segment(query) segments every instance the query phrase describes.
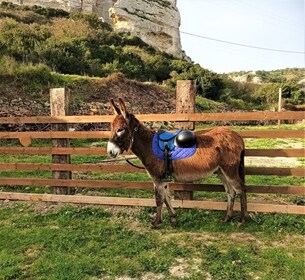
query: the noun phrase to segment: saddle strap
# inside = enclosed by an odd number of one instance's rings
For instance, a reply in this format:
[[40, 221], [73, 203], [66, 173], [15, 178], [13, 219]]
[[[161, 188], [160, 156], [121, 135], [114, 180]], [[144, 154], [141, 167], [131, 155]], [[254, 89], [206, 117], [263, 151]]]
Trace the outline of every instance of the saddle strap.
[[169, 143], [165, 142], [165, 151], [164, 149], [165, 155], [165, 165], [166, 169], [165, 174], [161, 177], [162, 181], [170, 181], [170, 179], [172, 175], [173, 167], [172, 168], [171, 152], [168, 146], [168, 144]]

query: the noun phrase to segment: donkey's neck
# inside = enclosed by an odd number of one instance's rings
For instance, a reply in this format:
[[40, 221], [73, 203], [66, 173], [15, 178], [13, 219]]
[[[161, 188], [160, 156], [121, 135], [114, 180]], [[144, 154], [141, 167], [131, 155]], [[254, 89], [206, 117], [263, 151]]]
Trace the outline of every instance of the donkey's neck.
[[152, 148], [152, 143], [155, 132], [152, 130], [146, 127], [140, 122], [135, 118], [132, 121], [130, 128], [134, 131], [133, 138], [133, 142], [131, 146], [131, 149], [133, 152], [141, 161], [150, 175], [154, 182], [157, 182], [164, 175], [165, 171], [165, 165], [164, 161], [158, 159], [154, 154]]
[[141, 160], [143, 164], [147, 167], [148, 161], [153, 157], [152, 148], [151, 148], [154, 132], [150, 129], [145, 127], [142, 123], [138, 122], [134, 126], [133, 131], [134, 129], [133, 142], [131, 148], [132, 152]]

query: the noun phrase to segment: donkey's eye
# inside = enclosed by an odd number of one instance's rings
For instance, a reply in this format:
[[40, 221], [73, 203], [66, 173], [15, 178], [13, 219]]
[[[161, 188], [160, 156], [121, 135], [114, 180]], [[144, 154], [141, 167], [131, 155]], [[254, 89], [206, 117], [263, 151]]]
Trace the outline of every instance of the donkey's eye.
[[125, 131], [125, 129], [123, 128], [119, 128], [119, 130], [118, 128], [116, 132], [118, 136], [122, 135]]

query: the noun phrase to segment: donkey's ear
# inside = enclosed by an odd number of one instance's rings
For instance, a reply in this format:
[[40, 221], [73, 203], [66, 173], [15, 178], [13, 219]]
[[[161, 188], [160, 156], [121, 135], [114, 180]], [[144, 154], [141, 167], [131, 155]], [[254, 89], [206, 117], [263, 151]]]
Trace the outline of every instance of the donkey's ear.
[[113, 99], [110, 100], [110, 105], [112, 108], [114, 112], [114, 114], [118, 115], [122, 114], [121, 113], [120, 109], [116, 106]]
[[122, 98], [119, 98], [119, 104], [121, 113], [126, 120], [128, 116], [129, 115], [127, 111], [125, 103]]

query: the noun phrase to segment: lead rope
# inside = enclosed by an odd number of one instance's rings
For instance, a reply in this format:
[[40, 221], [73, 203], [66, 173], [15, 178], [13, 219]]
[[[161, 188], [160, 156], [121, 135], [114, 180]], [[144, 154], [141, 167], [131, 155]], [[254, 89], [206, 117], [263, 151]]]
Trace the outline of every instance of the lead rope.
[[126, 162], [132, 166], [137, 168], [140, 169], [145, 169], [145, 167], [140, 166], [136, 165], [131, 162], [130, 161], [129, 159], [125, 158]]

